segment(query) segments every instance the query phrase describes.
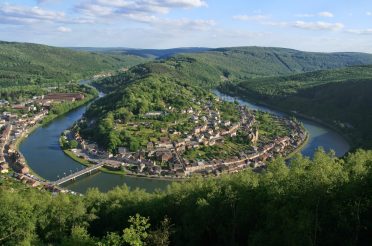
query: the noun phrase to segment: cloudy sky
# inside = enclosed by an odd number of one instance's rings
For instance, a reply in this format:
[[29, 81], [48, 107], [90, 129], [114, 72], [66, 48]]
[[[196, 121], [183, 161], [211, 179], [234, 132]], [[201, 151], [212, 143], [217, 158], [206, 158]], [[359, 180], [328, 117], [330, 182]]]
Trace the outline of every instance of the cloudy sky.
[[0, 40], [10, 41], [31, 42], [60, 46], [128, 47], [137, 48], [163, 48], [196, 46], [201, 47], [250, 46], [268, 46], [285, 47], [311, 51], [358, 51], [372, 53], [372, 0], [220, 0], [6, 0], [0, 0]]

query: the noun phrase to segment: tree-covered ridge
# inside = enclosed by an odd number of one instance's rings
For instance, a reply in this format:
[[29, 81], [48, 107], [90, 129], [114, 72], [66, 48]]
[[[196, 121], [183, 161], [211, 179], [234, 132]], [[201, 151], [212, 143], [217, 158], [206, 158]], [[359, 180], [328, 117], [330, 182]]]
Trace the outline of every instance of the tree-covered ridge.
[[0, 85], [3, 87], [25, 85], [55, 84], [58, 82], [66, 82], [73, 80], [81, 79], [98, 73], [103, 71], [114, 70], [125, 67], [129, 67], [141, 63], [144, 59], [136, 56], [126, 55], [110, 55], [73, 51], [69, 49], [52, 47], [43, 45], [24, 43], [0, 42]]
[[[170, 112], [163, 116], [161, 121], [157, 122], [159, 132], [162, 127], [162, 123], [178, 120], [179, 115], [174, 111], [197, 106], [191, 99], [204, 98], [209, 94], [205, 90], [186, 83], [181, 82], [165, 74], [161, 75], [152, 74], [146, 77], [135, 79], [127, 79], [127, 83], [121, 80], [118, 80], [124, 83], [114, 92], [99, 100], [90, 107], [86, 114], [88, 121], [95, 120], [92, 125], [82, 125], [82, 134], [88, 137], [92, 137], [102, 146], [112, 151], [116, 150], [122, 142], [127, 142], [129, 146], [134, 140], [134, 135], [117, 127], [117, 123], [127, 123], [133, 120], [143, 118], [146, 113], [154, 111], [159, 111], [163, 112], [167, 111], [171, 108]], [[146, 146], [148, 139], [139, 138], [135, 145], [139, 145]], [[155, 123], [148, 120], [150, 125]], [[117, 76], [122, 79], [122, 74]], [[139, 149], [136, 146], [135, 150]]]
[[201, 62], [209, 65], [222, 71], [224, 76], [231, 80], [238, 80], [242, 79], [266, 76], [274, 76], [287, 75], [312, 71], [337, 68], [356, 65], [372, 64], [372, 55], [360, 53], [327, 53], [305, 52], [294, 50], [281, 48], [249, 47], [236, 47], [234, 48], [221, 48], [197, 54], [188, 54], [187, 56], [194, 58]]
[[332, 83], [356, 82], [364, 80], [368, 80], [372, 79], [372, 66], [368, 65], [358, 66], [328, 70], [323, 70], [286, 76], [276, 77], [271, 77], [248, 79], [239, 83], [238, 86], [254, 91], [259, 94], [277, 96], [290, 94], [314, 87]]
[[161, 76], [170, 78], [174, 81], [195, 86], [200, 86], [204, 88], [210, 88], [215, 86], [222, 81], [221, 76], [223, 76], [223, 72], [217, 68], [212, 66], [197, 59], [182, 55], [177, 55], [179, 56], [169, 58], [165, 60], [161, 60], [149, 62], [135, 66], [125, 72], [120, 73], [115, 76], [113, 76], [94, 82], [94, 86], [100, 89], [106, 93], [114, 92], [116, 90], [120, 87], [124, 86], [134, 81], [152, 76]]
[[317, 152], [312, 160], [298, 155], [289, 162], [290, 169], [281, 158], [269, 164], [268, 169], [259, 175], [249, 170], [233, 175], [223, 175], [219, 178], [195, 179], [186, 182], [174, 183], [165, 191], [150, 193], [140, 190], [130, 190], [126, 187], [117, 188], [107, 193], [102, 193], [93, 188], [83, 197], [64, 194], [55, 195], [23, 187], [3, 176], [0, 179], [0, 243], [4, 245], [136, 245], [177, 245], [370, 245], [372, 225], [372, 152], [359, 150], [339, 160], [331, 153]]
[[228, 81], [238, 82], [242, 80], [274, 76], [290, 75], [324, 69], [331, 69], [357, 65], [372, 64], [372, 55], [360, 53], [315, 53], [279, 48], [247, 47], [239, 47], [235, 48], [222, 48], [199, 53], [187, 54], [180, 54], [161, 60], [154, 61], [139, 65], [125, 73], [99, 81], [95, 85], [99, 87], [107, 92], [111, 92], [121, 85], [140, 77], [144, 77], [154, 74], [165, 74], [183, 82], [201, 86], [207, 88], [212, 88], [223, 82]]
[[372, 133], [370, 127], [372, 124], [372, 101], [371, 97], [372, 89], [372, 66], [358, 66], [347, 68], [323, 71], [319, 71], [289, 76], [250, 79], [236, 84], [227, 83], [220, 88], [224, 91], [254, 100], [289, 111], [293, 111], [310, 116], [314, 116], [324, 121], [337, 127], [348, 135], [353, 142], [355, 146], [363, 146], [369, 148], [372, 146]]

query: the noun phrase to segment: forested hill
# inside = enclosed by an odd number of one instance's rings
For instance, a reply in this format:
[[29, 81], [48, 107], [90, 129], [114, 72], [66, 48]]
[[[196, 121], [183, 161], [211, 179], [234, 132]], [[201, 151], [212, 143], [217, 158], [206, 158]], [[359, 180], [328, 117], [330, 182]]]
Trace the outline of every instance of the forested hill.
[[231, 80], [265, 76], [276, 76], [307, 72], [319, 70], [330, 69], [356, 65], [372, 64], [372, 55], [363, 53], [325, 53], [305, 52], [291, 49], [262, 47], [238, 47], [234, 48], [222, 48], [216, 49], [206, 52], [195, 54], [188, 54], [188, 56], [196, 59], [200, 62], [206, 63], [223, 71], [224, 75]]
[[225, 92], [254, 100], [289, 111], [295, 111], [309, 116], [313, 116], [333, 125], [339, 128], [347, 134], [351, 134], [350, 137], [356, 146], [372, 148], [372, 132], [370, 127], [372, 123], [372, 66], [360, 66], [329, 70], [312, 72], [288, 76], [263, 78], [248, 79], [237, 84], [227, 83], [220, 88]]
[[372, 64], [372, 55], [361, 53], [313, 53], [281, 48], [247, 47], [238, 47], [236, 48], [223, 48], [197, 53], [179, 54], [165, 59], [153, 61], [135, 67], [128, 72], [105, 80], [96, 84], [108, 92], [112, 91], [119, 86], [128, 82], [128, 73], [133, 78], [149, 76], [152, 74], [167, 74], [172, 76], [175, 80], [179, 80], [209, 88], [215, 87], [221, 83], [227, 81], [237, 82], [253, 78], [291, 75], [300, 73], [320, 70], [340, 68], [350, 66]]
[[0, 42], [0, 83], [1, 87], [21, 85], [28, 85], [52, 82], [66, 82], [69, 80], [78, 79], [95, 74], [102, 71], [113, 70], [138, 64], [144, 61], [142, 57], [127, 55], [113, 55], [97, 54], [86, 52], [75, 51], [68, 49], [28, 43]]

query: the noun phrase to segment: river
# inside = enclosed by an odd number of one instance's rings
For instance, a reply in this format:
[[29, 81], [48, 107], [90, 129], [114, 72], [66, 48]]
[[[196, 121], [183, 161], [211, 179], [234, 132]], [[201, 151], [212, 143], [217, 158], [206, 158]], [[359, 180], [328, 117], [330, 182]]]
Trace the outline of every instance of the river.
[[[62, 132], [72, 126], [74, 122], [81, 118], [86, 110], [87, 106], [83, 106], [66, 114], [47, 125], [37, 129], [28, 136], [20, 145], [20, 151], [25, 157], [31, 169], [41, 177], [51, 181], [56, 180], [65, 175], [83, 168], [83, 166], [65, 155], [59, 145], [59, 137]], [[85, 176], [64, 186], [71, 190], [83, 193], [89, 188], [95, 187], [104, 192], [121, 185], [126, 185], [132, 189], [141, 188], [151, 192], [157, 189], [163, 190], [171, 181], [149, 179], [116, 175], [99, 172], [90, 176]], [[350, 146], [343, 137], [331, 129], [312, 121], [300, 118], [309, 134], [309, 140], [302, 150], [302, 154], [311, 157], [318, 146], [322, 146], [326, 150], [334, 149], [337, 156], [342, 156], [349, 150]], [[241, 104], [246, 105], [250, 108], [267, 112], [278, 115], [284, 115], [280, 112], [276, 111], [228, 96], [215, 91], [215, 94], [224, 100], [232, 101], [236, 100]]]

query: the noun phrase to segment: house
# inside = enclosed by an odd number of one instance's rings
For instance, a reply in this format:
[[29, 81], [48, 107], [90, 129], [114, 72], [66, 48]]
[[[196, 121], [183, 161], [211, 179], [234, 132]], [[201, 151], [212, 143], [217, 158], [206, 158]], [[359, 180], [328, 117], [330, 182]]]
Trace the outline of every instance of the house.
[[190, 107], [187, 111], [187, 113], [191, 114], [195, 112], [194, 111], [193, 108]]
[[51, 93], [47, 95], [44, 98], [45, 101], [73, 101], [78, 100], [76, 101], [82, 100], [84, 99], [84, 95], [80, 93]]
[[119, 147], [118, 149], [118, 153], [122, 155], [123, 155], [128, 152], [128, 149], [125, 147]]
[[176, 172], [176, 176], [181, 177], [187, 176], [186, 175], [186, 174], [184, 170], [182, 169], [177, 169]]
[[222, 124], [226, 127], [227, 127], [231, 125], [231, 121], [227, 120], [229, 121], [226, 121]]
[[147, 151], [152, 151], [154, 148], [154, 143], [152, 142], [148, 142], [147, 145]]
[[162, 111], [154, 111], [152, 112], [148, 112], [143, 115], [146, 117], [158, 117], [164, 114], [163, 113]]
[[4, 174], [4, 173], [8, 173], [9, 169], [9, 165], [6, 163], [4, 163], [0, 165], [0, 172]]
[[32, 179], [28, 179], [26, 182], [26, 184], [30, 185], [32, 187], [36, 187], [40, 185], [40, 182], [36, 180]]
[[29, 107], [24, 105], [18, 104], [19, 105], [14, 105], [13, 104], [12, 109], [19, 110], [29, 111], [32, 109]]
[[19, 173], [24, 174], [30, 173], [29, 172], [29, 168], [25, 166], [23, 166], [19, 168]]
[[156, 154], [157, 161], [158, 160], [162, 162], [166, 162], [170, 161], [173, 157], [173, 154], [169, 151], [158, 151]]

